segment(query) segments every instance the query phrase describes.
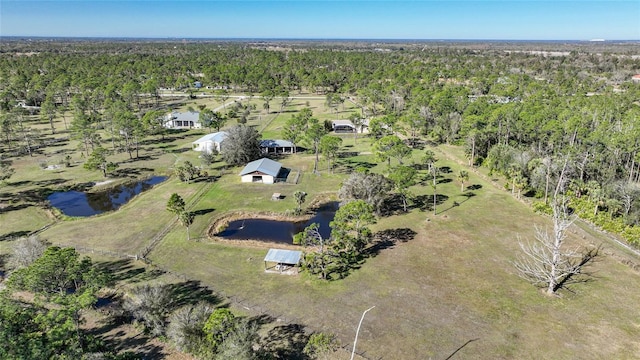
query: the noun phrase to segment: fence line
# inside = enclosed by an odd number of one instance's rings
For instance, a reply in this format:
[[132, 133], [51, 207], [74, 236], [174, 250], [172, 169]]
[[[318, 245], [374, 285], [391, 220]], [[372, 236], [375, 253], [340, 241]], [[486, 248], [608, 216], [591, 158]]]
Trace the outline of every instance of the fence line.
[[[140, 253], [139, 257], [145, 259], [168, 233], [173, 227], [176, 223], [178, 219], [175, 216], [166, 226], [152, 237], [147, 246]], [[189, 201], [185, 207], [186, 209], [190, 209], [196, 205], [204, 196], [210, 188], [214, 182], [205, 182]]]
[[77, 251], [85, 253], [90, 253], [95, 254], [106, 255], [117, 258], [126, 259], [130, 259], [139, 260], [139, 255], [133, 255], [125, 253], [110, 251], [108, 250], [96, 249], [84, 246], [71, 244], [58, 243], [57, 245], [61, 247], [73, 248]]
[[[614, 233], [610, 233], [596, 225], [586, 220], [579, 218], [578, 217], [576, 222], [588, 227], [592, 230], [597, 232], [605, 238], [631, 252], [636, 256], [640, 257], [640, 250], [635, 248], [627, 242], [619, 240]], [[470, 166], [454, 156], [438, 148], [436, 148], [438, 152], [449, 160], [471, 169], [477, 176], [490, 183], [498, 189], [503, 189], [500, 184], [479, 171], [476, 167]], [[514, 199], [531, 208], [532, 206], [532, 202], [525, 199], [513, 196]]]

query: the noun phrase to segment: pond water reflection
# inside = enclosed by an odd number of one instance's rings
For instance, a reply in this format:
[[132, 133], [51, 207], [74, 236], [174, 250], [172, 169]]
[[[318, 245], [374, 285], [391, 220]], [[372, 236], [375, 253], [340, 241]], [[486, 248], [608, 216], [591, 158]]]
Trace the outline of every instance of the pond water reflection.
[[258, 219], [242, 219], [230, 222], [225, 230], [217, 234], [217, 235], [226, 239], [239, 240], [255, 240], [291, 244], [293, 243], [293, 236], [308, 226], [313, 223], [318, 223], [320, 232], [323, 238], [328, 238], [331, 230], [329, 224], [333, 219], [338, 208], [338, 202], [332, 202], [322, 205], [310, 220], [298, 222]]
[[63, 213], [68, 216], [85, 217], [115, 210], [129, 201], [136, 195], [151, 188], [153, 186], [166, 180], [167, 176], [156, 176], [143, 180], [124, 184], [104, 191], [93, 193], [87, 193], [76, 191], [54, 192], [47, 199], [52, 206], [57, 208]]

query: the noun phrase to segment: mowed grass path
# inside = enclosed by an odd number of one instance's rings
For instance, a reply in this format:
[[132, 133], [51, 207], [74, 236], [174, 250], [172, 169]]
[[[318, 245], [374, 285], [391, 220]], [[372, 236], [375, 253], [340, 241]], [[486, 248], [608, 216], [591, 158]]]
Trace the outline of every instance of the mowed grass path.
[[[483, 186], [469, 199], [460, 195], [460, 185], [455, 180], [439, 185], [438, 192], [450, 196], [439, 208], [438, 215], [415, 209], [409, 214], [401, 214], [381, 219], [375, 228], [410, 228], [418, 233], [414, 239], [382, 250], [343, 280], [325, 283], [302, 274], [296, 278], [263, 273], [263, 260], [266, 249], [241, 247], [212, 242], [187, 242], [182, 229], [175, 229], [151, 255], [154, 262], [208, 284], [214, 288], [270, 310], [272, 314], [298, 319], [313, 329], [334, 332], [347, 344], [352, 339], [362, 311], [375, 304], [375, 309], [368, 313], [361, 330], [358, 348], [367, 351], [369, 357], [391, 359], [445, 358], [468, 341], [473, 340], [456, 354], [456, 358], [477, 359], [538, 359], [542, 358], [565, 359], [633, 359], [639, 354], [640, 310], [636, 305], [638, 273], [607, 255], [601, 257], [592, 269], [596, 275], [594, 281], [571, 287], [573, 292], [563, 291], [561, 298], [549, 298], [517, 276], [512, 263], [519, 250], [518, 235], [525, 239], [533, 237], [535, 223], [549, 226], [548, 220], [535, 214], [504, 191], [499, 190], [472, 175], [469, 183]], [[251, 200], [252, 187], [233, 195], [220, 184], [207, 201], [225, 203], [235, 196]], [[601, 241], [581, 234], [570, 239], [573, 243], [587, 244]], [[444, 177], [454, 180], [459, 166], [441, 159], [440, 166], [450, 166], [454, 171]], [[426, 186], [417, 186], [415, 192], [431, 194], [431, 189]]]

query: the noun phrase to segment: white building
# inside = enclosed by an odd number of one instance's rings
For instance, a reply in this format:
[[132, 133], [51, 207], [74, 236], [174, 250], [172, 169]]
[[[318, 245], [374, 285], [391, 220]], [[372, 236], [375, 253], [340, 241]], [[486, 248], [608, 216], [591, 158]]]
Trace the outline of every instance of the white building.
[[247, 164], [240, 173], [242, 183], [243, 182], [251, 182], [258, 183], [273, 184], [277, 178], [283, 166], [278, 162], [265, 158], [261, 158], [263, 159], [256, 160]]
[[164, 126], [170, 129], [182, 129], [186, 128], [190, 129], [192, 128], [199, 129], [203, 127], [199, 120], [199, 112], [187, 111], [189, 112], [181, 112], [173, 111], [166, 116], [166, 120]]
[[227, 138], [228, 133], [224, 131], [213, 133], [204, 136], [198, 139], [192, 143], [192, 149], [195, 151], [205, 152], [210, 153], [214, 151], [219, 152], [221, 151], [221, 144], [223, 140]]

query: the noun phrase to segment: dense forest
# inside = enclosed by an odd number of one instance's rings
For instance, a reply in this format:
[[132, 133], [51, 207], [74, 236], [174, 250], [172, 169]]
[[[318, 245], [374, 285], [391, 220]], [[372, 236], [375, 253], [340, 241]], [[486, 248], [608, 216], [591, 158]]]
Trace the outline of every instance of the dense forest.
[[[370, 119], [373, 136], [381, 137], [389, 133], [402, 134], [406, 138], [424, 138], [432, 142], [464, 145], [471, 164], [485, 166], [510, 178], [513, 191], [548, 201], [551, 185], [565, 162], [571, 180], [567, 190], [574, 195], [573, 205], [581, 216], [624, 235], [630, 242], [637, 243], [640, 209], [638, 205], [640, 172], [640, 84], [631, 80], [640, 69], [640, 59], [633, 44], [548, 43], [444, 44], [435, 43], [403, 44], [368, 43], [166, 42], [16, 41], [3, 42], [0, 59], [0, 87], [1, 129], [5, 152], [28, 152], [37, 141], [37, 133], [23, 126], [19, 113], [41, 106], [42, 121], [49, 121], [54, 132], [53, 117], [70, 113], [69, 127], [76, 138], [81, 139], [87, 153], [96, 143], [93, 129], [100, 127], [126, 133], [125, 148], [131, 154], [143, 132], [158, 132], [158, 99], [160, 90], [194, 90], [195, 80], [217, 91], [221, 98], [235, 92], [263, 97], [266, 108], [274, 97], [285, 99], [304, 90], [327, 97], [327, 106], [336, 108], [348, 100], [359, 105], [363, 117]], [[146, 127], [134, 125], [136, 119], [143, 120]]]

